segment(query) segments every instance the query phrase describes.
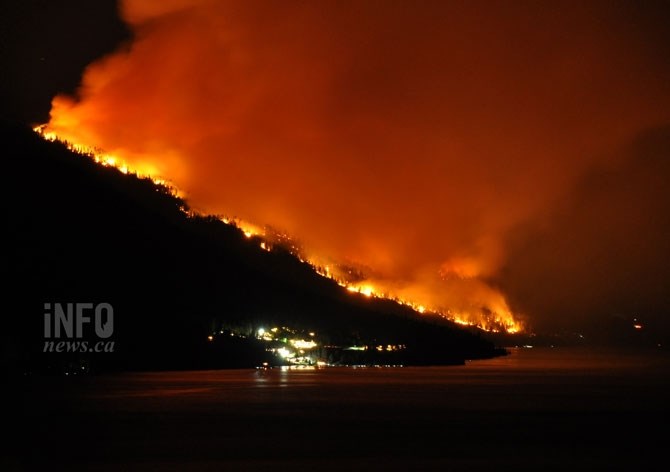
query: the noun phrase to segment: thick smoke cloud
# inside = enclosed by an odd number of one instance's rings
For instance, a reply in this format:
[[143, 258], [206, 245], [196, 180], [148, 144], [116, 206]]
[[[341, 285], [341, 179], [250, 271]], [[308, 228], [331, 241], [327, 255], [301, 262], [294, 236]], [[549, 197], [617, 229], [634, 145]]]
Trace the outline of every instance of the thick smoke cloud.
[[545, 213], [509, 234], [508, 262], [501, 275], [508, 293], [513, 294], [515, 304], [532, 313], [542, 313], [544, 318], [535, 322], [546, 330], [585, 328], [613, 317], [630, 320], [635, 317], [662, 333], [670, 333], [670, 292], [668, 284], [670, 277], [670, 192], [670, 126], [646, 132], [624, 152], [625, 159], [619, 165], [594, 170], [586, 174], [571, 194], [551, 211]]
[[[120, 12], [134, 32], [133, 41], [87, 68], [77, 98], [58, 96], [53, 103], [50, 128], [73, 141], [94, 145], [125, 158], [136, 168], [154, 171], [176, 182], [195, 208], [280, 228], [299, 238], [312, 256], [368, 267], [371, 280], [383, 289], [434, 307], [470, 313], [507, 310], [506, 295], [533, 326], [551, 317], [556, 326], [571, 319], [566, 313], [608, 310], [614, 298], [600, 304], [600, 298], [633, 287], [609, 268], [629, 264], [639, 273], [653, 253], [667, 260], [667, 246], [657, 234], [667, 226], [642, 222], [638, 228], [613, 237], [623, 245], [649, 244], [639, 255], [602, 251], [596, 240], [609, 235], [608, 224], [620, 231], [629, 217], [639, 218], [628, 197], [648, 187], [645, 163], [632, 164], [626, 150], [646, 130], [670, 122], [667, 62], [656, 44], [660, 23], [634, 6], [591, 3], [376, 1], [170, 1], [124, 1]], [[591, 177], [603, 169], [621, 173], [604, 183]], [[658, 208], [646, 192], [641, 198], [651, 219]], [[600, 229], [593, 229], [594, 215], [607, 208]], [[584, 253], [598, 257], [596, 270]], [[592, 297], [582, 293], [593, 285]]]

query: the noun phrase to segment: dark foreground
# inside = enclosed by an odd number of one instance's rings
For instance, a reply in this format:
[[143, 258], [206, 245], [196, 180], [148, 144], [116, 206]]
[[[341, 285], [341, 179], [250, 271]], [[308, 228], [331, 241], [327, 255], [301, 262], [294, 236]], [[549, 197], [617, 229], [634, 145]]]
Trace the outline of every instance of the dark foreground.
[[666, 352], [617, 354], [579, 349], [515, 349], [510, 356], [447, 367], [328, 369], [306, 371], [242, 370], [129, 374], [72, 378], [25, 378], [23, 434], [17, 433], [2, 470], [86, 470], [90, 471], [305, 470], [493, 470], [643, 470], [667, 468], [666, 416], [670, 399], [670, 365]]

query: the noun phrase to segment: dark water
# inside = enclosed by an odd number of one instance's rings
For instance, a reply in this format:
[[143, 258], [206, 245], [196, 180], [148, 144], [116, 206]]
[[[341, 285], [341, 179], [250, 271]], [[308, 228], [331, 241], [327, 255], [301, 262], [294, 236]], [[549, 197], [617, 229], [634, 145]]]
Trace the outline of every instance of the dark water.
[[254, 371], [250, 370], [144, 373], [75, 378], [28, 378], [25, 393], [25, 432], [8, 467], [18, 470], [265, 470], [269, 471], [302, 470], [658, 470], [651, 465], [660, 460], [667, 466], [667, 416], [670, 397], [670, 362], [666, 353], [594, 351], [582, 348], [515, 349], [510, 356], [447, 367], [383, 368]]

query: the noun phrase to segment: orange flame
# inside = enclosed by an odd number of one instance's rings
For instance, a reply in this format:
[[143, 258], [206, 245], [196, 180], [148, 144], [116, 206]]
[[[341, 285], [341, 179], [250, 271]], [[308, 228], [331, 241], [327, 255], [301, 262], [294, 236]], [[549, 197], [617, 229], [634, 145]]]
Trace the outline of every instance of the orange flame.
[[[500, 296], [496, 306], [486, 315], [476, 311], [441, 310], [401, 296], [367, 282], [349, 282], [340, 270], [334, 271], [331, 265], [322, 266], [316, 257], [307, 258], [301, 252], [298, 246], [294, 244], [292, 238], [284, 233], [273, 237], [302, 261], [311, 265], [318, 274], [333, 280], [350, 292], [361, 294], [367, 297], [390, 299], [415, 310], [420, 314], [429, 313], [438, 314], [456, 323], [476, 327], [486, 331], [515, 333], [522, 330], [522, 325], [508, 308], [504, 298]], [[106, 153], [96, 148], [68, 139], [71, 135], [66, 133], [65, 137], [51, 130], [51, 125], [41, 125], [34, 128], [35, 132], [47, 141], [59, 141], [65, 143], [70, 150], [90, 157], [99, 165], [116, 168], [121, 172], [150, 178], [155, 184], [167, 187], [176, 196], [183, 197], [184, 193], [164, 178], [153, 173], [154, 168], [150, 166], [131, 167], [123, 157]], [[255, 237], [266, 238], [260, 244], [261, 249], [270, 251], [272, 247], [271, 236], [260, 226], [234, 218], [220, 217], [222, 222], [238, 227], [247, 238]], [[472, 267], [466, 264], [462, 269], [455, 268], [451, 269], [463, 276], [473, 276]]]

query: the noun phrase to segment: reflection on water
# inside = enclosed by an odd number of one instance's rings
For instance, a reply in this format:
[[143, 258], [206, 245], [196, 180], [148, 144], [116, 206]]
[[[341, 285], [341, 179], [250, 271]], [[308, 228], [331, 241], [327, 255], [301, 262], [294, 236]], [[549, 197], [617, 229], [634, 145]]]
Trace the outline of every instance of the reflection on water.
[[[670, 397], [670, 364], [666, 354], [566, 348], [513, 349], [509, 356], [446, 367], [274, 369], [136, 373], [72, 379], [33, 379], [27, 397], [29, 424], [44, 455], [29, 455], [28, 462], [38, 468], [47, 459], [87, 470], [206, 470], [379, 470], [382, 464], [386, 470], [484, 470], [501, 469], [610, 470], [623, 466], [637, 470], [664, 450], [660, 438], [649, 425], [668, 411], [667, 402]], [[72, 451], [72, 443], [80, 444], [80, 449]]]
[[664, 392], [670, 377], [668, 357], [659, 353], [617, 352], [579, 348], [519, 348], [510, 350], [510, 355], [493, 359], [468, 362], [464, 366], [387, 368], [383, 367], [331, 367], [307, 369], [251, 369], [133, 373], [64, 380], [50, 388], [60, 388], [72, 398], [79, 398], [77, 407], [117, 409], [131, 411], [149, 411], [169, 406], [186, 411], [209, 409], [218, 410], [230, 406], [269, 405], [284, 409], [289, 405], [322, 403], [336, 409], [343, 401], [354, 404], [373, 404], [377, 407], [422, 402], [470, 411], [551, 408], [557, 410], [569, 410], [575, 408], [628, 408], [630, 399], [638, 396], [641, 403], [635, 408], [653, 408], [666, 402], [656, 392]]
[[254, 390], [277, 387], [298, 389], [307, 387], [334, 388], [341, 385], [351, 387], [383, 385], [388, 388], [401, 389], [405, 386], [425, 386], [427, 392], [447, 386], [452, 388], [482, 385], [511, 387], [531, 382], [535, 387], [555, 387], [559, 383], [566, 389], [571, 382], [582, 386], [599, 382], [648, 383], [666, 382], [670, 364], [669, 357], [660, 351], [647, 352], [631, 351], [627, 352], [581, 348], [512, 348], [508, 356], [466, 362], [464, 366], [406, 367], [329, 367], [253, 369], [132, 373], [99, 377], [90, 381], [92, 387], [106, 385], [104, 389], [93, 388], [89, 393], [98, 398], [110, 398], [142, 396], [201, 396], [216, 393], [220, 398], [233, 396], [243, 390], [246, 394]]

